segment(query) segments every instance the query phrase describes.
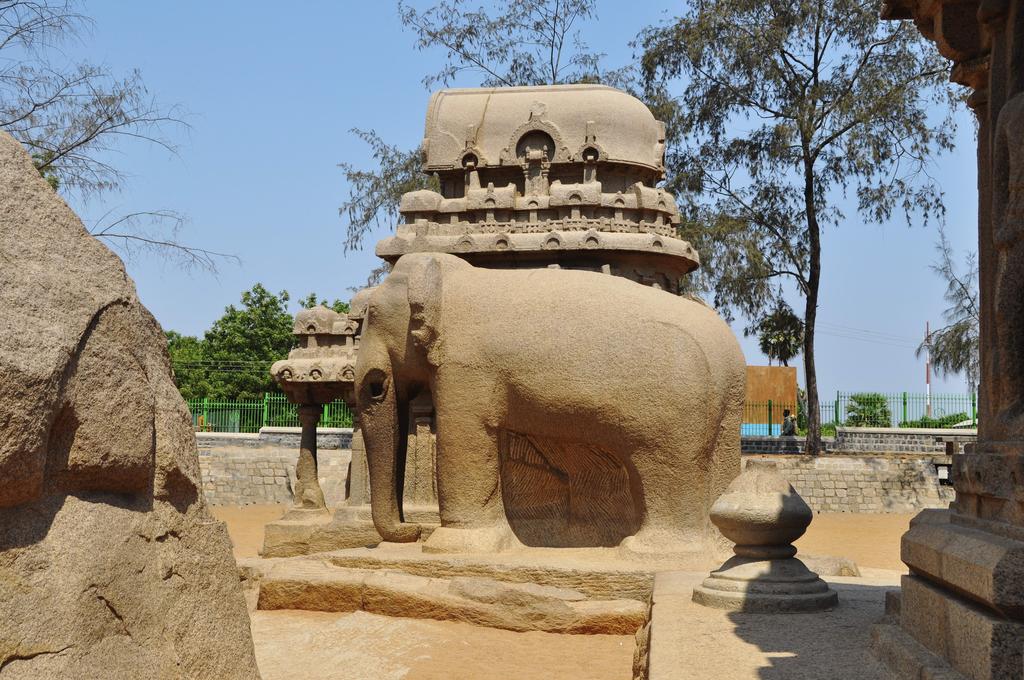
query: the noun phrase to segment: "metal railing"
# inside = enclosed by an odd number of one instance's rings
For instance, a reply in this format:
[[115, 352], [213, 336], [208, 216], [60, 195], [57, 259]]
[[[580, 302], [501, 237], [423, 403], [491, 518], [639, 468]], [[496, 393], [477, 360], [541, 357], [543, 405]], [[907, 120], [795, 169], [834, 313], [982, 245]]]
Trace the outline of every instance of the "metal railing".
[[[831, 422], [839, 425], [869, 427], [928, 428], [977, 427], [977, 396], [973, 394], [945, 394], [857, 392], [853, 393], [837, 392], [835, 401], [831, 403]], [[825, 422], [825, 405], [823, 402], [822, 417]]]
[[[265, 393], [263, 399], [257, 400], [220, 401], [205, 399], [186, 400], [192, 415], [193, 425], [197, 432], [256, 433], [263, 427], [300, 427], [296, 404], [289, 402], [283, 394]], [[352, 427], [352, 415], [346, 404], [339, 400], [324, 405], [324, 410], [318, 427]]]
[[780, 436], [785, 411], [789, 410], [792, 415], [797, 415], [797, 405], [792, 403], [776, 402], [770, 400], [763, 402], [744, 402], [744, 417], [741, 432], [741, 436]]
[[[837, 392], [835, 400], [819, 402], [823, 435], [833, 435], [837, 426], [858, 427], [914, 428], [971, 428], [977, 426], [977, 396], [973, 394], [928, 394], [919, 393]], [[746, 436], [780, 436], [785, 409], [797, 416], [799, 433], [804, 435], [806, 424], [801, 412], [805, 405], [770, 401], [763, 402], [745, 402], [743, 424], [740, 432]]]
[[[933, 394], [907, 393], [837, 392], [835, 401], [820, 401], [821, 420], [824, 434], [834, 434], [835, 426], [886, 427], [924, 427], [928, 428], [977, 427], [977, 396], [969, 394]], [[297, 405], [289, 402], [283, 394], [265, 393], [263, 399], [226, 401], [203, 399], [187, 400], [196, 431], [256, 433], [263, 427], [299, 427]], [[799, 428], [803, 434], [805, 419], [800, 417], [801, 404], [769, 401], [762, 402], [745, 402], [741, 433], [746, 436], [780, 436], [785, 410], [797, 416]], [[342, 400], [325, 404], [319, 427], [352, 427], [352, 413]]]

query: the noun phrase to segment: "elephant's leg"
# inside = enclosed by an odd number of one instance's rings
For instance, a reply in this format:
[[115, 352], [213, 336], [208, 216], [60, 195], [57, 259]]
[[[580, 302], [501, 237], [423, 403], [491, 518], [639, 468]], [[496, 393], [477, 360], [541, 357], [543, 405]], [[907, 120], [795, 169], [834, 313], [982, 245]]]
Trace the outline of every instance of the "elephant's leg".
[[621, 546], [625, 552], [641, 555], [659, 555], [700, 554], [708, 549], [709, 524], [706, 494], [707, 482], [697, 460], [687, 458], [686, 463], [656, 450], [637, 450], [631, 460], [635, 469], [642, 499], [643, 510], [640, 527], [636, 534], [623, 540]]
[[424, 543], [424, 552], [496, 552], [515, 547], [518, 543], [505, 516], [500, 482], [497, 434], [487, 430], [477, 415], [480, 407], [478, 403], [456, 407], [452, 405], [437, 405], [438, 452], [436, 465], [437, 485], [441, 524]]

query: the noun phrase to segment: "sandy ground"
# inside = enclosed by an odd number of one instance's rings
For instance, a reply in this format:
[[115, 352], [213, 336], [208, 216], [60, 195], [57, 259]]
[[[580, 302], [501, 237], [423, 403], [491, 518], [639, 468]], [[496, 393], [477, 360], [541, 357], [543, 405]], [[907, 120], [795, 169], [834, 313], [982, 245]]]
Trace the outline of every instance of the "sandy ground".
[[[871, 515], [839, 513], [816, 515], [807, 532], [796, 544], [801, 552], [819, 556], [830, 555], [851, 558], [861, 567], [904, 571], [905, 567], [899, 559], [900, 537], [907, 529], [913, 514], [883, 514]], [[255, 557], [263, 541], [263, 525], [280, 517], [287, 507], [282, 505], [251, 505], [247, 506], [215, 506], [211, 508], [215, 516], [226, 523], [233, 542], [236, 557]]]
[[627, 680], [631, 675], [634, 640], [632, 636], [586, 635], [562, 635], [536, 632], [518, 633], [455, 622], [384, 617], [362, 612], [344, 614], [286, 611], [260, 611], [253, 614], [252, 624], [257, 660], [264, 680], [293, 680], [297, 678], [319, 678], [325, 680], [512, 680], [576, 678], [582, 680]]
[[807, 532], [796, 544], [799, 551], [812, 555], [849, 557], [861, 567], [905, 571], [907, 567], [900, 561], [900, 539], [909, 527], [910, 520], [917, 514], [864, 514], [837, 513], [835, 514], [816, 514]]
[[[588, 680], [627, 680], [632, 676], [633, 636], [562, 635], [536, 632], [518, 633], [455, 622], [384, 617], [361, 612], [343, 614], [294, 611], [253, 611], [252, 626], [258, 660], [264, 680], [288, 680], [311, 677], [329, 680], [505, 680], [557, 679]], [[837, 673], [828, 677], [873, 680], [885, 676], [865, 651], [869, 625], [881, 616], [884, 591], [898, 584], [900, 538], [913, 515], [817, 514], [806, 535], [797, 544], [802, 553], [850, 557], [863, 569], [865, 579], [844, 579], [840, 608], [826, 615], [796, 615], [780, 628], [775, 617], [728, 614], [691, 605], [685, 597], [679, 606], [680, 625], [671, 632], [695, 678], [739, 678], [789, 680], [824, 677], [816, 674], [827, 664]], [[256, 556], [263, 540], [263, 525], [282, 516], [286, 506], [213, 506], [213, 514], [227, 524], [237, 558]]]
[[839, 606], [826, 612], [778, 615], [731, 612], [699, 606], [691, 601], [692, 588], [702, 580], [703, 575], [677, 572], [659, 583], [654, 625], [661, 642], [656, 653], [650, 658], [652, 671], [666, 671], [666, 675], [693, 680], [894, 680], [868, 650], [871, 626], [883, 615], [885, 592], [898, 586], [898, 572], [866, 568], [863, 578], [829, 577], [829, 585], [839, 593]]
[[228, 531], [234, 547], [235, 558], [256, 557], [263, 542], [263, 529], [266, 524], [280, 518], [288, 507], [284, 505], [249, 505], [245, 506], [210, 506], [211, 511], [216, 518], [226, 523]]

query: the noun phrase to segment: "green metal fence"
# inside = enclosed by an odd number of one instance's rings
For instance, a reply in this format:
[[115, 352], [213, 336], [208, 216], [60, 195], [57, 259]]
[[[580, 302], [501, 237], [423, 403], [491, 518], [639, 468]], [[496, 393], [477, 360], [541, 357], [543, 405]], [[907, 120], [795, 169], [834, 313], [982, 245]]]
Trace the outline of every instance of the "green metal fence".
[[[300, 427], [296, 404], [290, 403], [283, 394], [265, 393], [262, 400], [217, 401], [206, 399], [187, 400], [195, 430], [205, 432], [231, 432], [256, 433], [263, 427]], [[340, 400], [324, 405], [324, 410], [319, 423], [319, 427], [352, 427], [352, 415], [346, 404]]]
[[921, 393], [837, 392], [835, 401], [822, 404], [822, 421], [848, 426], [875, 427], [928, 428], [977, 427], [977, 396], [973, 394], [925, 394]]
[[[836, 426], [863, 427], [934, 428], [977, 427], [977, 396], [970, 394], [934, 394], [930, 396], [919, 393], [837, 392], [835, 400], [820, 401], [820, 418], [824, 434], [833, 435]], [[806, 418], [802, 416], [803, 404], [767, 401], [763, 402], [745, 402], [742, 434], [748, 436], [780, 436], [785, 409], [797, 416], [799, 433], [804, 434], [806, 430]]]
[[[837, 392], [835, 401], [820, 401], [821, 424], [832, 433], [837, 426], [886, 427], [974, 427], [977, 423], [977, 396], [969, 394], [927, 394], [913, 393]], [[261, 400], [220, 401], [197, 399], [187, 401], [196, 431], [256, 433], [264, 426], [299, 427], [297, 407], [282, 394], [266, 393]], [[805, 418], [799, 418], [802, 405], [769, 401], [763, 402], [745, 402], [742, 434], [749, 436], [776, 436], [780, 435], [785, 409], [797, 416], [802, 434]], [[340, 400], [325, 405], [319, 427], [352, 427], [352, 415], [346, 404]]]

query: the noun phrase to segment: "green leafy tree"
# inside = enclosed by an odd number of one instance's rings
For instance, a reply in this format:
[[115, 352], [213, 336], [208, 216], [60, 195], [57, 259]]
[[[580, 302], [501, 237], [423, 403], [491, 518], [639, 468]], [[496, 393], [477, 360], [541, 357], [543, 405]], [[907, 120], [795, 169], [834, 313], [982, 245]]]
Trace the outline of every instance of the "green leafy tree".
[[788, 361], [798, 354], [803, 343], [803, 324], [800, 319], [785, 302], [779, 299], [774, 310], [757, 325], [757, 332], [761, 351], [771, 360], [777, 360], [784, 366], [788, 366]]
[[182, 395], [186, 400], [199, 399], [207, 396], [211, 391], [208, 372], [205, 367], [203, 341], [193, 336], [186, 336], [172, 330], [166, 332], [168, 343], [168, 349], [176, 383]]
[[229, 305], [220, 319], [216, 320], [201, 340], [172, 331], [168, 332], [169, 348], [179, 390], [186, 399], [206, 398], [214, 400], [241, 400], [262, 398], [264, 393], [277, 390], [268, 370], [273, 361], [286, 357], [295, 342], [292, 332], [293, 318], [288, 309], [289, 294], [285, 291], [275, 295], [258, 283], [241, 294], [241, 307]]
[[945, 326], [931, 333], [917, 349], [916, 354], [919, 358], [923, 352], [929, 352], [937, 375], [964, 373], [971, 393], [977, 390], [980, 371], [980, 324], [978, 278], [978, 261], [975, 253], [967, 253], [962, 273], [956, 263], [952, 247], [944, 231], [940, 228], [940, 238], [936, 246], [940, 258], [932, 267], [933, 271], [941, 277], [946, 285], [945, 299], [949, 306], [944, 312]]
[[934, 154], [951, 147], [954, 130], [947, 64], [923, 42], [910, 22], [881, 22], [875, 0], [709, 0], [691, 3], [681, 17], [645, 31], [640, 38], [643, 78], [651, 87], [679, 91], [677, 120], [684, 144], [668, 151], [668, 186], [683, 203], [684, 223], [682, 235], [698, 247], [704, 266], [694, 285], [714, 291], [714, 305], [728, 317], [738, 311], [749, 319], [760, 319], [778, 298], [779, 282], [788, 281], [803, 298], [803, 356], [808, 402], [808, 453], [821, 453], [819, 401], [815, 363], [815, 333], [822, 268], [822, 229], [843, 223], [842, 198], [852, 193], [860, 219], [883, 223], [896, 212], [927, 217], [943, 214], [940, 191], [924, 170]]
[[[201, 339], [171, 331], [167, 331], [168, 347], [178, 389], [186, 399], [237, 400], [262, 399], [264, 392], [275, 392], [279, 390], [269, 374], [269, 368], [274, 361], [284, 358], [295, 345], [292, 314], [288, 310], [289, 295], [285, 290], [275, 296], [260, 284], [241, 294], [241, 307], [230, 304]], [[322, 305], [341, 313], [349, 312], [349, 304], [336, 298], [332, 303], [312, 292], [297, 301], [301, 309]]]
[[846, 408], [847, 417], [845, 425], [853, 427], [891, 427], [892, 420], [887, 398], [881, 393], [856, 393], [850, 395]]
[[330, 302], [323, 298], [319, 298], [315, 292], [312, 292], [307, 295], [298, 301], [300, 307], [307, 309], [320, 305], [327, 307], [339, 313], [347, 313], [349, 310], [349, 304], [338, 299]]

